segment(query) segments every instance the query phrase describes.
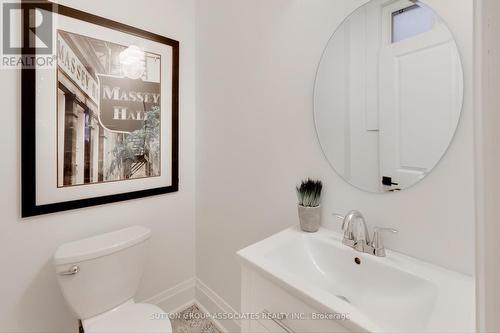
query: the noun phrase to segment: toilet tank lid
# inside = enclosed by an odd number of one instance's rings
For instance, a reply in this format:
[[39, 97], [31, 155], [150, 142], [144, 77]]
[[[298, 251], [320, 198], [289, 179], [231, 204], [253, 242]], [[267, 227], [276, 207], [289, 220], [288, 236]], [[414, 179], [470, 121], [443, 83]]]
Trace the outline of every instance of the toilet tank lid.
[[121, 250], [133, 246], [146, 240], [151, 237], [151, 230], [141, 226], [131, 227], [111, 232], [72, 242], [61, 245], [56, 251], [54, 255], [54, 265], [62, 265], [72, 263], [76, 263], [101, 257]]

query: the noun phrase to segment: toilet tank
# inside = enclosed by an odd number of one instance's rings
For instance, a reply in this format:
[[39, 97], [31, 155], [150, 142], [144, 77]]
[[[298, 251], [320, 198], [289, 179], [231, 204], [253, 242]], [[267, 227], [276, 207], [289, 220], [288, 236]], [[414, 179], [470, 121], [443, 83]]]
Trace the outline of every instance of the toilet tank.
[[124, 229], [61, 245], [54, 254], [54, 262], [58, 281], [63, 294], [69, 306], [79, 319], [87, 319], [112, 309], [133, 298], [136, 292], [143, 273], [146, 247], [151, 234], [149, 229], [139, 226], [135, 226]]

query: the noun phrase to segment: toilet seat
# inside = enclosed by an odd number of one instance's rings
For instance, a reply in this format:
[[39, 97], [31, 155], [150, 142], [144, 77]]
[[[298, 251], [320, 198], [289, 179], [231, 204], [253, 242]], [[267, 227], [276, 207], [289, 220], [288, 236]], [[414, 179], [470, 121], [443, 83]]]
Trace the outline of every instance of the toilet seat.
[[85, 320], [82, 323], [85, 333], [171, 333], [172, 329], [170, 321], [167, 314], [157, 306], [151, 304], [139, 303], [129, 303], [91, 319]]

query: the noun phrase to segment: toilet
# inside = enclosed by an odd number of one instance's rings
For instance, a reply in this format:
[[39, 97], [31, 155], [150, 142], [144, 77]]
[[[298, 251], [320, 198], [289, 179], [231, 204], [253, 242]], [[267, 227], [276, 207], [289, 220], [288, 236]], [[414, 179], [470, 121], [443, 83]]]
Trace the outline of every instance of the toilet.
[[81, 321], [81, 327], [85, 333], [172, 333], [172, 328], [168, 315], [156, 305], [135, 302], [134, 297], [143, 273], [146, 250], [151, 234], [149, 229], [139, 226], [134, 226], [128, 228], [64, 244], [59, 247], [54, 255], [54, 262], [58, 281], [64, 297], [71, 309]]

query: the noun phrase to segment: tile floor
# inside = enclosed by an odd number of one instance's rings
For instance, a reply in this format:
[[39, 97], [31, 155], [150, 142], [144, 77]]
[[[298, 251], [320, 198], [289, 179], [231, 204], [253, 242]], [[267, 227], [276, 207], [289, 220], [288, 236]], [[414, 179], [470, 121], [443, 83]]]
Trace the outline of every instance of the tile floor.
[[197, 305], [193, 305], [179, 313], [179, 318], [173, 319], [171, 321], [173, 333], [223, 333], [210, 319], [206, 318], [203, 311], [201, 311]]

